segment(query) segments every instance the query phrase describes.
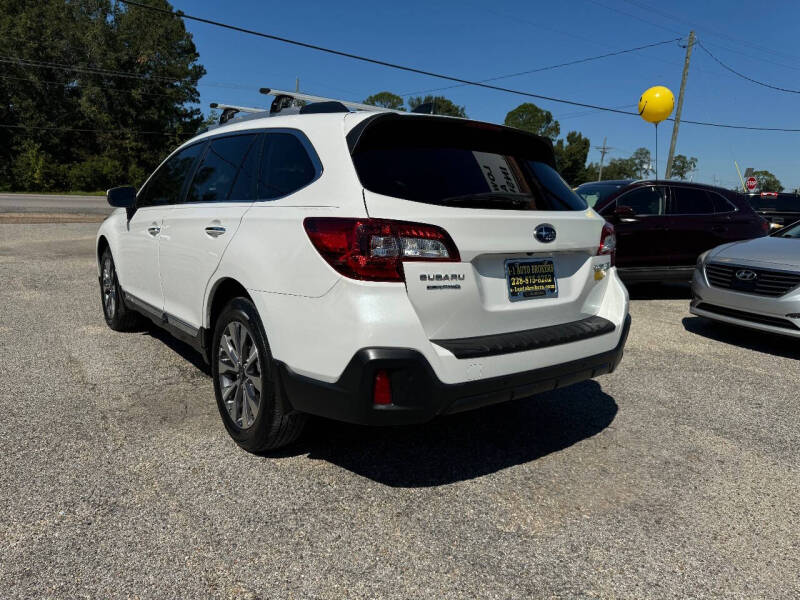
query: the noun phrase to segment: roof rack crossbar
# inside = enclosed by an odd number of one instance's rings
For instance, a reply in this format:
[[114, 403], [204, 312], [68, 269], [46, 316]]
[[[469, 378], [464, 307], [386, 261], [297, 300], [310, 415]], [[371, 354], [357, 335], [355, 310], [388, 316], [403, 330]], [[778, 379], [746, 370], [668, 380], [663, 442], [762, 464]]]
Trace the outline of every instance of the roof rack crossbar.
[[219, 119], [219, 124], [222, 125], [235, 117], [240, 112], [252, 114], [265, 113], [268, 111], [263, 108], [257, 108], [232, 105], [217, 103], [211, 103], [209, 108], [216, 109], [221, 109], [222, 113]]
[[[270, 109], [249, 107], [219, 103], [211, 103], [210, 108], [222, 110], [217, 127], [235, 119], [250, 119], [277, 115], [281, 113], [302, 114], [318, 112], [340, 112], [335, 108], [337, 103], [343, 112], [347, 109], [383, 113], [399, 113], [403, 111], [355, 102], [324, 97], [297, 92], [286, 91], [263, 87], [259, 90], [261, 94], [275, 96]], [[309, 106], [315, 104], [320, 105], [318, 110], [309, 110]], [[309, 103], [303, 111], [303, 103]], [[240, 113], [248, 113], [244, 116], [236, 116]], [[323, 104], [328, 104], [323, 109]]]
[[378, 112], [401, 112], [395, 110], [366, 104], [331, 98], [313, 95], [297, 92], [279, 90], [265, 87], [259, 90], [261, 94], [268, 95], [272, 95], [277, 98], [286, 97], [292, 100], [298, 100], [312, 103], [325, 102], [337, 102], [351, 109]]

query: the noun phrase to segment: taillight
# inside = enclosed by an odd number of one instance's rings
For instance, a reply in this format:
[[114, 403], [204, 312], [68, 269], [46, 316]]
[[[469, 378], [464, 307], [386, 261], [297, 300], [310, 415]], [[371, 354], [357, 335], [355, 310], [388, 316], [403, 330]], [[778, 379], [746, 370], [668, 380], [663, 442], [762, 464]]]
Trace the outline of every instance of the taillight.
[[460, 257], [457, 248], [447, 232], [437, 226], [392, 220], [311, 217], [304, 219], [304, 227], [313, 245], [325, 260], [338, 272], [353, 279], [372, 281], [404, 281], [402, 262], [408, 261], [460, 262]]
[[602, 229], [600, 243], [597, 254], [600, 255], [610, 255], [610, 265], [615, 266], [616, 250], [616, 237], [614, 228], [611, 224], [606, 222]]
[[761, 223], [761, 227], [764, 234], [768, 234], [771, 230], [771, 226], [770, 222], [765, 219], [762, 218]]
[[376, 405], [388, 405], [392, 403], [391, 383], [387, 371], [381, 369], [376, 372], [374, 377], [373, 394], [373, 403]]

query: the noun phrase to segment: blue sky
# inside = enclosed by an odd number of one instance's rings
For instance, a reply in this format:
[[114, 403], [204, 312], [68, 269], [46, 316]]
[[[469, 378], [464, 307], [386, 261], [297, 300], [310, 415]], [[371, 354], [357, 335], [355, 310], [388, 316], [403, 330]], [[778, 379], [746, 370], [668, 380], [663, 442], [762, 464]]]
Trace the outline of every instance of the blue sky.
[[[401, 64], [475, 80], [547, 66], [688, 35], [690, 28], [721, 61], [752, 77], [780, 87], [800, 89], [800, 49], [797, 45], [800, 2], [789, 0], [757, 3], [732, 0], [674, 0], [662, 4], [649, 0], [561, 0], [557, 2], [492, 2], [443, 0], [355, 3], [306, 0], [302, 2], [230, 1], [223, 5], [209, 0], [174, 0], [175, 8], [199, 16]], [[260, 106], [268, 99], [258, 94], [259, 86], [292, 89], [298, 76], [303, 92], [360, 101], [373, 92], [388, 90], [402, 95], [447, 86], [448, 82], [372, 65], [187, 21], [208, 74], [201, 80], [200, 91], [204, 110], [211, 101]], [[673, 43], [638, 52], [500, 81], [499, 85], [550, 96], [632, 110], [643, 90], [653, 85], [665, 85], [678, 94], [685, 50]], [[743, 80], [724, 70], [698, 47], [694, 48], [682, 118], [703, 121], [800, 129], [800, 95], [774, 91]], [[677, 152], [699, 158], [695, 180], [733, 187], [738, 180], [733, 163], [773, 171], [787, 189], [800, 188], [800, 133], [738, 131], [681, 124]], [[532, 100], [560, 120], [562, 135], [575, 129], [591, 139], [593, 148], [588, 160], [599, 161], [598, 147], [607, 136], [612, 157], [627, 157], [639, 146], [655, 149], [654, 128], [637, 117], [612, 114], [544, 101]], [[470, 118], [501, 123], [507, 112], [529, 98], [466, 86], [439, 92], [465, 107]], [[659, 174], [663, 174], [673, 124], [664, 122], [659, 129]]]

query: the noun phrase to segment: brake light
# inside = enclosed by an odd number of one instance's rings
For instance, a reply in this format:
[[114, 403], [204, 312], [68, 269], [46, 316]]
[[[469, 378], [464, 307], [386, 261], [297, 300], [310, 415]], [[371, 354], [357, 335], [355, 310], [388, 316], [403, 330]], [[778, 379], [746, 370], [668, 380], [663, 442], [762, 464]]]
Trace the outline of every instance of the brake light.
[[460, 257], [457, 248], [447, 232], [437, 226], [392, 220], [311, 217], [304, 219], [304, 227], [313, 245], [320, 254], [336, 271], [350, 278], [369, 281], [404, 281], [402, 262], [408, 261], [460, 262]]
[[392, 395], [389, 374], [384, 370], [379, 370], [375, 373], [373, 391], [373, 403], [376, 405], [388, 405], [392, 403]]
[[771, 229], [771, 225], [769, 221], [765, 219], [761, 218], [761, 227], [764, 234], [768, 234], [769, 233]]
[[616, 237], [614, 228], [612, 224], [605, 222], [602, 229], [600, 243], [597, 254], [600, 255], [610, 255], [610, 265], [615, 266], [616, 250]]

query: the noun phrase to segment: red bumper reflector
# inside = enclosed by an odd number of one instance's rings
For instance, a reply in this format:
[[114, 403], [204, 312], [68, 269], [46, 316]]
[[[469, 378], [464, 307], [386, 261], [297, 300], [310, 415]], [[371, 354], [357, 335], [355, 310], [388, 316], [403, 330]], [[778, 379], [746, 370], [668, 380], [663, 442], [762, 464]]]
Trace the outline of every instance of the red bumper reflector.
[[373, 403], [376, 405], [388, 405], [392, 403], [390, 380], [388, 373], [384, 370], [380, 370], [375, 373], [373, 393]]

